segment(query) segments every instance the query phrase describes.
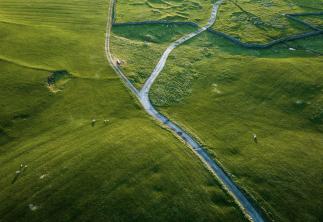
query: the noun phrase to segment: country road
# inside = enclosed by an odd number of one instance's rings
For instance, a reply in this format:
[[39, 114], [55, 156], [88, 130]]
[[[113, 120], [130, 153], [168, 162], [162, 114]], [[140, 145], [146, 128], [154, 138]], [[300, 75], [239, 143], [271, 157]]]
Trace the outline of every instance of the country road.
[[206, 30], [214, 24], [219, 6], [222, 2], [223, 1], [218, 1], [217, 3], [213, 5], [211, 16], [206, 26], [203, 27], [194, 32], [188, 34], [184, 36], [172, 43], [170, 45], [165, 51], [162, 56], [157, 65], [148, 79], [145, 83], [140, 92], [140, 97], [143, 102], [144, 107], [151, 105], [148, 96], [151, 87], [155, 80], [163, 69], [170, 53], [178, 46], [201, 33]]
[[112, 16], [114, 0], [110, 0], [106, 33], [106, 39], [105, 50], [106, 56], [110, 64], [123, 81], [126, 86], [127, 86], [140, 102], [147, 113], [185, 141], [196, 155], [197, 155], [204, 164], [217, 178], [223, 186], [234, 199], [242, 210], [247, 216], [251, 220], [255, 222], [263, 222], [264, 220], [259, 211], [241, 190], [237, 186], [219, 165], [216, 161], [211, 158], [202, 146], [200, 146], [198, 142], [184, 130], [175, 124], [156, 110], [151, 103], [149, 97], [149, 92], [154, 82], [163, 69], [170, 53], [178, 46], [206, 30], [214, 24], [216, 20], [218, 9], [223, 1], [224, 0], [219, 1], [214, 4], [210, 19], [206, 25], [198, 30], [186, 35], [174, 42], [166, 49], [152, 73], [144, 85], [140, 92], [137, 90], [127, 78], [122, 71], [116, 64], [110, 52], [110, 37], [112, 25]]

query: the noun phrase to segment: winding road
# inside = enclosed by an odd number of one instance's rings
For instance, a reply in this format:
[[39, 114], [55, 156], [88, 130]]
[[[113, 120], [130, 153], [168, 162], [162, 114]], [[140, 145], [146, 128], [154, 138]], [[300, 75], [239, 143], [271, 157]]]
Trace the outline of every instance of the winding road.
[[247, 216], [251, 220], [255, 222], [263, 222], [264, 220], [259, 211], [247, 197], [238, 187], [219, 165], [216, 161], [211, 158], [202, 146], [199, 145], [197, 141], [185, 131], [155, 109], [151, 103], [149, 97], [149, 92], [154, 82], [164, 67], [170, 53], [178, 46], [190, 39], [205, 31], [215, 23], [219, 6], [220, 6], [223, 0], [216, 2], [213, 6], [211, 16], [207, 24], [198, 30], [186, 35], [172, 43], [170, 45], [164, 52], [157, 65], [141, 90], [139, 92], [128, 79], [117, 65], [111, 54], [110, 47], [110, 39], [112, 24], [113, 5], [115, 0], [110, 0], [106, 34], [105, 52], [107, 59], [112, 67], [122, 80], [126, 86], [127, 86], [140, 102], [145, 110], [148, 114], [168, 128], [174, 133], [183, 139], [204, 164], [217, 178], [223, 186], [234, 199], [242, 210]]

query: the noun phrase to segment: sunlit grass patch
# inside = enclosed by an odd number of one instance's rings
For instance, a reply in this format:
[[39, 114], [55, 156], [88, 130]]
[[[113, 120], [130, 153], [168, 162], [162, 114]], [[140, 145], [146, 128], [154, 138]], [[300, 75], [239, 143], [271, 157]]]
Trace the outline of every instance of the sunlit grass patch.
[[[285, 14], [292, 13], [310, 12], [309, 11], [315, 12], [319, 11], [320, 1], [311, 4], [316, 5], [316, 9], [312, 9], [300, 4], [290, 1], [283, 0], [285, 1], [274, 0], [262, 1], [251, 0], [239, 1], [231, 0], [223, 3], [220, 9], [218, 21], [216, 23], [212, 28], [219, 31], [224, 32], [239, 39], [244, 42], [261, 43], [266, 43], [276, 39], [301, 33], [311, 31], [309, 27], [291, 20], [286, 17]], [[307, 16], [310, 20], [314, 16]]]
[[196, 22], [200, 24], [205, 24], [207, 21], [212, 9], [212, 0], [190, 0], [186, 1], [180, 0], [165, 0], [161, 1], [149, 0], [142, 0], [138, 1], [132, 0], [118, 0], [116, 7], [116, 22], [128, 22], [154, 20], [186, 21]]

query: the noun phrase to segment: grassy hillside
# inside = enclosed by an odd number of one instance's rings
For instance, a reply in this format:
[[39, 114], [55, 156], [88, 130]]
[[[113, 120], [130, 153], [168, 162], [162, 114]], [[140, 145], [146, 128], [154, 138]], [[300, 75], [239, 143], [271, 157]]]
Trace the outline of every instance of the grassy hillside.
[[308, 16], [299, 16], [300, 20], [301, 18], [302, 20], [314, 25], [315, 26], [321, 29], [323, 28], [323, 13], [322, 15]]
[[[268, 0], [264, 1], [252, 0], [245, 0], [241, 1], [229, 0], [223, 3], [220, 9], [218, 20], [212, 28], [219, 31], [224, 32], [237, 38], [244, 42], [265, 43], [275, 39], [284, 37], [300, 33], [311, 31], [308, 27], [287, 18], [284, 14], [289, 13], [318, 12], [323, 10], [323, 0], [313, 1], [279, 0]], [[302, 19], [309, 22], [313, 19], [318, 19], [319, 16], [304, 16]]]
[[[283, 45], [267, 50], [247, 50], [239, 47], [221, 38], [208, 34], [203, 35], [178, 48], [169, 59], [165, 69], [153, 87], [151, 95], [153, 102], [162, 112], [188, 130], [203, 143], [208, 150], [232, 175], [233, 179], [252, 195], [274, 221], [322, 221], [323, 217], [321, 210], [323, 206], [322, 177], [323, 164], [322, 160], [323, 102], [322, 91], [323, 87], [322, 62], [322, 40], [321, 36]], [[258, 143], [253, 142], [253, 134], [257, 135]], [[297, 51], [291, 51], [288, 47], [293, 47]]]
[[111, 41], [112, 54], [122, 62], [121, 67], [131, 82], [139, 89], [150, 75], [162, 54], [169, 44], [187, 33], [193, 32], [195, 28], [189, 26], [175, 25], [152, 25], [147, 25], [133, 26], [129, 25], [125, 26], [117, 26], [113, 28], [113, 35]]
[[[273, 221], [322, 221], [323, 178], [321, 173], [323, 169], [322, 155], [323, 105], [322, 91], [323, 87], [322, 64], [322, 36], [282, 44], [267, 50], [247, 50], [211, 34], [205, 34], [176, 49], [170, 56], [165, 68], [152, 89], [151, 96], [153, 102], [161, 112], [186, 129], [200, 141], [208, 150], [231, 174], [232, 178], [252, 196]], [[246, 42], [266, 43], [270, 40], [312, 30], [307, 27], [286, 18], [283, 13], [315, 12], [322, 11], [322, 1], [311, 1], [291, 0], [277, 1], [273, 0], [265, 1], [245, 0], [247, 1], [226, 1], [220, 8], [219, 19], [213, 28], [234, 36]], [[152, 71], [169, 40], [169, 29], [161, 25], [141, 26], [115, 27], [114, 52], [123, 62], [122, 67], [131, 80], [139, 87]], [[319, 27], [321, 23], [321, 16], [300, 16], [299, 18]], [[253, 141], [253, 134], [257, 134], [258, 144]], [[125, 9], [119, 6], [117, 13]]]
[[212, 0], [147, 0], [118, 0], [116, 7], [116, 22], [131, 22], [136, 21], [159, 20], [182, 21], [191, 21], [203, 24], [207, 22], [212, 9]]
[[[0, 127], [0, 222], [35, 221], [240, 221], [245, 220], [240, 211], [215, 180], [205, 169], [188, 149], [172, 135], [147, 117], [107, 64], [104, 53], [105, 24], [108, 1], [104, 0], [89, 1], [85, 0], [64, 1], [12, 0], [1, 0], [0, 5]], [[46, 86], [49, 76], [52, 82], [50, 87]], [[96, 119], [96, 124], [91, 124], [91, 119]], [[108, 125], [103, 124], [105, 119], [109, 120]]]

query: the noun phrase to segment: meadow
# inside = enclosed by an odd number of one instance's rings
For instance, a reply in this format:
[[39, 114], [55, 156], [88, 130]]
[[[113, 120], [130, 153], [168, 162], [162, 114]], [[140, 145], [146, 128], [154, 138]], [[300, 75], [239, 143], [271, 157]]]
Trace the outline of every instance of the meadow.
[[307, 22], [314, 25], [314, 26], [319, 28], [322, 29], [323, 27], [323, 13], [322, 15], [308, 16], [299, 16], [299, 18], [306, 22]]
[[128, 22], [135, 22], [151, 20], [157, 20], [180, 21], [188, 21], [195, 22], [201, 25], [206, 24], [212, 9], [212, 4], [213, 0], [161, 0], [163, 1], [155, 0], [118, 0], [116, 6], [116, 15], [115, 20], [117, 23]]
[[[268, 0], [264, 1], [252, 0], [246, 0], [240, 1], [230, 0], [224, 2], [221, 7], [219, 13], [218, 20], [212, 28], [235, 37], [244, 42], [255, 43], [265, 43], [280, 38], [306, 32], [311, 31], [310, 27], [305, 26], [286, 17], [285, 14], [311, 12], [321, 12], [323, 9], [323, 0], [315, 1], [287, 0]], [[320, 16], [305, 16], [301, 19], [312, 23], [313, 19], [318, 20]]]
[[[237, 206], [188, 148], [169, 132], [158, 125], [146, 115], [107, 63], [104, 52], [105, 32], [108, 4], [107, 0], [88, 1], [84, 0], [63, 1], [15, 0], [1, 0], [0, 5], [0, 164], [0, 222], [33, 221], [242, 221], [246, 220]], [[49, 76], [52, 80], [50, 88], [47, 84]], [[108, 124], [104, 124], [104, 120], [109, 120]]]
[[[322, 159], [323, 103], [322, 91], [323, 83], [322, 35], [301, 40], [281, 44], [266, 50], [245, 49], [213, 34], [205, 33], [181, 46], [170, 55], [165, 68], [153, 86], [150, 98], [159, 111], [191, 133], [227, 171], [237, 184], [254, 199], [271, 221], [322, 221], [323, 196], [322, 177], [323, 163]], [[266, 43], [275, 39], [305, 32], [312, 31], [308, 27], [288, 19], [281, 14], [288, 13], [315, 12], [322, 11], [321, 2], [315, 1], [287, 0], [285, 1], [226, 1], [220, 8], [218, 20], [212, 28], [234, 36], [245, 42]], [[147, 25], [143, 26], [132, 26], [114, 27], [113, 53], [124, 62], [121, 67], [133, 82], [139, 88], [153, 69], [163, 51], [172, 39], [169, 35], [170, 29], [164, 25]], [[299, 18], [316, 26], [321, 27], [321, 16], [300, 16]], [[176, 30], [189, 29], [189, 26], [182, 26]], [[255, 133], [257, 137], [257, 143], [252, 139]]]
[[145, 25], [134, 26], [130, 25], [124, 26], [117, 26], [113, 27], [113, 33], [111, 41], [111, 46], [112, 54], [122, 62], [121, 67], [124, 72], [132, 83], [139, 89], [140, 89], [153, 70], [163, 52], [170, 43], [178, 39], [182, 36], [195, 30], [194, 27], [178, 25], [174, 24], [170, 25], [162, 24], [151, 24]]
[[[205, 146], [210, 154], [221, 163], [235, 181], [254, 199], [272, 221], [321, 221], [323, 217], [321, 209], [323, 196], [322, 177], [323, 111], [323, 77], [322, 40], [321, 36], [280, 45], [266, 50], [252, 50], [242, 48], [220, 37], [205, 33], [172, 52], [164, 70], [152, 89], [151, 96], [152, 101], [161, 112], [187, 130]], [[258, 143], [253, 142], [253, 134], [257, 135]], [[291, 47], [297, 50], [292, 51]]]

